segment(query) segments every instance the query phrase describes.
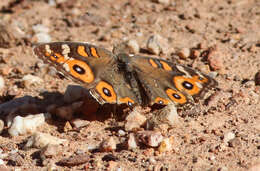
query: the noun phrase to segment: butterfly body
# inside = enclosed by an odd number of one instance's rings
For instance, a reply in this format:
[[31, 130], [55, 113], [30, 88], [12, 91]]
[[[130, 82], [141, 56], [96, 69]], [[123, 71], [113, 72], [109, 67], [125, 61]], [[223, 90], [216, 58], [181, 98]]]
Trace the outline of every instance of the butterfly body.
[[87, 43], [73, 42], [55, 42], [40, 44], [34, 48], [34, 54], [55, 67], [60, 71], [74, 80], [80, 83], [89, 90], [91, 95], [101, 104], [108, 103], [115, 103], [120, 104], [125, 103], [131, 106], [135, 104], [146, 105], [160, 104], [165, 105], [172, 103], [178, 106], [185, 105], [201, 95], [207, 89], [216, 85], [216, 81], [210, 77], [196, 70], [180, 65], [176, 65], [164, 60], [157, 58], [138, 56], [130, 56], [124, 53], [114, 54], [107, 50]]

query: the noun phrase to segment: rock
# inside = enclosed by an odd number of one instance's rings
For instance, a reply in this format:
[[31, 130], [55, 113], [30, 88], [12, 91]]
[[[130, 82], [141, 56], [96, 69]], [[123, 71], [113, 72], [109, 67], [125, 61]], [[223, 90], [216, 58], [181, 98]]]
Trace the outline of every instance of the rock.
[[148, 146], [153, 147], [158, 147], [161, 142], [162, 142], [163, 138], [163, 137], [160, 132], [150, 131], [139, 131], [138, 133], [137, 131], [137, 136], [139, 141]]
[[5, 82], [2, 76], [0, 76], [0, 92], [4, 89], [5, 85]]
[[65, 124], [64, 129], [63, 127], [64, 132], [67, 132], [72, 130], [73, 129], [70, 123], [70, 122], [67, 121]]
[[54, 156], [58, 156], [56, 155], [62, 151], [62, 150], [61, 146], [57, 145], [49, 144], [47, 145], [41, 149], [41, 158], [50, 158]]
[[71, 121], [71, 122], [75, 128], [85, 127], [85, 126], [89, 125], [90, 121], [79, 119], [78, 118]]
[[36, 36], [35, 37], [38, 43], [47, 43], [52, 41], [51, 36], [47, 33], [38, 33], [34, 35]]
[[155, 128], [162, 128], [160, 127], [164, 124], [167, 124], [169, 126], [173, 126], [179, 123], [179, 115], [178, 115], [176, 106], [173, 104], [169, 104], [160, 110], [155, 111], [152, 116], [146, 123], [146, 128], [150, 130], [154, 129]]
[[260, 71], [258, 71], [255, 76], [255, 85], [260, 85]]
[[1, 134], [4, 128], [4, 121], [2, 120], [0, 120], [0, 134]]
[[106, 152], [110, 152], [115, 150], [116, 148], [116, 143], [113, 137], [111, 137], [107, 140], [105, 140], [101, 143], [100, 147], [101, 151]]
[[167, 5], [170, 4], [170, 0], [154, 0], [158, 3]]
[[11, 136], [15, 136], [22, 135], [28, 133], [33, 133], [37, 131], [37, 127], [38, 127], [44, 124], [45, 123], [45, 119], [44, 114], [39, 114], [35, 115], [29, 115], [25, 117], [17, 116], [14, 118], [10, 128], [9, 127], [8, 131]]
[[126, 134], [126, 132], [125, 131], [120, 129], [118, 132], [118, 135], [121, 136], [125, 136]]
[[208, 51], [207, 57], [207, 61], [209, 62], [210, 67], [214, 70], [218, 70], [223, 69], [224, 65], [223, 57], [223, 53], [222, 55], [219, 51], [218, 52], [216, 48], [210, 48]]
[[133, 149], [137, 148], [138, 141], [137, 143], [134, 133], [130, 133], [129, 136], [127, 143], [128, 147], [128, 149]]
[[161, 153], [173, 150], [173, 137], [169, 137], [171, 138], [166, 138], [161, 141], [163, 142], [161, 142], [159, 147], [158, 150], [160, 153]]
[[235, 134], [232, 132], [228, 132], [224, 135], [224, 139], [223, 140], [225, 144], [228, 144], [230, 140], [234, 139], [235, 138]]
[[29, 74], [27, 75], [26, 75], [21, 79], [23, 80], [26, 87], [29, 88], [30, 88], [30, 85], [34, 84], [38, 84], [38, 85], [44, 82], [43, 81], [40, 77], [39, 77]]
[[42, 148], [48, 145], [61, 145], [61, 143], [64, 147], [65, 146], [69, 143], [68, 142], [66, 139], [62, 139], [52, 136], [49, 134], [37, 132], [29, 138], [25, 146], [25, 148], [34, 147], [38, 148]]
[[127, 131], [132, 131], [133, 129], [137, 129], [145, 123], [146, 119], [146, 117], [139, 112], [137, 108], [133, 108], [135, 109], [130, 113], [129, 114], [126, 118], [125, 129]]
[[81, 155], [72, 156], [68, 158], [64, 158], [60, 160], [57, 164], [61, 166], [75, 166], [80, 165], [86, 163], [90, 160], [90, 158], [88, 154], [79, 154]]
[[156, 35], [152, 35], [154, 36], [150, 36], [147, 42], [146, 47], [149, 52], [153, 54], [158, 55], [162, 52], [162, 49], [158, 40], [158, 36]]
[[184, 48], [180, 50], [177, 54], [180, 58], [185, 59], [187, 59], [191, 54], [191, 52], [189, 48]]
[[114, 46], [113, 51], [114, 54], [126, 53], [129, 54], [135, 54], [139, 53], [140, 49], [138, 42], [136, 40], [132, 39], [133, 40], [129, 40], [121, 43]]

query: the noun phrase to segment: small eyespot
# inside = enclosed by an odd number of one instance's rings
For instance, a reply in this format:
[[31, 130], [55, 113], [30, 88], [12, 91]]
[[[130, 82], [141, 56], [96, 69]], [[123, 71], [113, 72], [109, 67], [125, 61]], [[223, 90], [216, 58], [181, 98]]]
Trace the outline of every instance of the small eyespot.
[[133, 103], [129, 101], [128, 102], [128, 106], [133, 106]]
[[106, 88], [104, 86], [102, 90], [103, 92], [106, 96], [111, 97], [112, 96], [111, 92]]
[[76, 64], [73, 65], [73, 70], [79, 74], [81, 75], [85, 74], [85, 72], [84, 68], [83, 68], [80, 66]]
[[181, 96], [175, 93], [173, 93], [172, 96], [177, 99], [181, 99]]
[[192, 90], [193, 88], [193, 84], [189, 83], [188, 81], [184, 81], [182, 84], [185, 89]]

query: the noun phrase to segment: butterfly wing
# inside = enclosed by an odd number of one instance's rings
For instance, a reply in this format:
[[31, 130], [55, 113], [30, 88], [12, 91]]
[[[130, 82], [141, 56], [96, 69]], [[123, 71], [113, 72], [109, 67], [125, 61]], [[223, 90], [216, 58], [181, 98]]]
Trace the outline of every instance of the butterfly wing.
[[98, 102], [102, 104], [107, 103], [126, 103], [130, 105], [138, 101], [135, 94], [133, 93], [131, 89], [124, 81], [123, 75], [118, 72], [117, 62], [115, 56], [110, 52], [103, 48], [97, 47], [93, 45], [87, 43], [71, 42], [55, 42], [51, 43], [46, 43], [40, 44], [34, 48], [35, 55], [41, 58], [46, 62], [51, 64], [61, 72], [73, 80], [82, 84], [88, 89], [89, 89], [91, 94]]
[[137, 74], [139, 80], [149, 99], [149, 104], [151, 105], [155, 103], [164, 104], [173, 103], [177, 105], [183, 105], [188, 103], [192, 101], [203, 94], [208, 88], [216, 85], [217, 84], [215, 80], [205, 74], [187, 67], [179, 65], [175, 65], [165, 60], [154, 58], [138, 56], [133, 56], [131, 62], [131, 64]]

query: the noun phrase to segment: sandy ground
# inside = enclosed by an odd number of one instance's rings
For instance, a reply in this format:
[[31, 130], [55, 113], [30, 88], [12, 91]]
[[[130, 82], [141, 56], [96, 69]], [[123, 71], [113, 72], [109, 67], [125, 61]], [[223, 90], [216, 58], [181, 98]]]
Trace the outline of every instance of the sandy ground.
[[[6, 124], [0, 137], [1, 168], [28, 170], [131, 170], [236, 170], [260, 169], [260, 76], [256, 76], [260, 69], [260, 0], [252, 0], [130, 0], [126, 1], [118, 0], [72, 0], [45, 0], [0, 0], [0, 71], [4, 81], [4, 85], [1, 89], [0, 103], [1, 117]], [[37, 57], [33, 56], [32, 47], [35, 43], [43, 40], [60, 41], [77, 41], [88, 42], [112, 50], [115, 45], [133, 39], [142, 49], [138, 52], [149, 57], [146, 45], [149, 38], [154, 35], [160, 38], [159, 45], [161, 52], [156, 56], [199, 69], [209, 74], [213, 74], [218, 82], [218, 88], [208, 103], [202, 102], [198, 103], [199, 108], [195, 111], [186, 111], [180, 110], [178, 121], [172, 126], [160, 130], [164, 138], [170, 138], [173, 146], [171, 150], [162, 153], [158, 147], [150, 147], [141, 143], [134, 149], [129, 149], [126, 143], [132, 131], [124, 130], [125, 121], [112, 116], [102, 121], [87, 117], [79, 122], [86, 126], [80, 127], [73, 125], [70, 117], [68, 122], [54, 116], [38, 128], [36, 132], [42, 132], [68, 141], [68, 145], [63, 144], [50, 148], [50, 156], [41, 148], [31, 147], [26, 149], [24, 145], [32, 134], [28, 133], [13, 137], [9, 135], [6, 121], [8, 114], [20, 115], [38, 114], [47, 111], [59, 106], [70, 106], [62, 100], [67, 86], [75, 83], [60, 76], [48, 69], [48, 65], [43, 65]], [[89, 149], [112, 137], [117, 146], [115, 150]], [[38, 80], [34, 83], [24, 81], [23, 77], [30, 74], [35, 75]], [[23, 109], [19, 108], [21, 104], [11, 103], [18, 98], [23, 105]], [[78, 156], [68, 162], [61, 162], [71, 156]], [[64, 115], [68, 114], [66, 108], [58, 112]], [[8, 103], [12, 104], [3, 109], [3, 104]], [[140, 111], [148, 110], [147, 115], [153, 114], [147, 108]], [[124, 110], [125, 115], [130, 110]], [[41, 26], [38, 30], [34, 26]]]

